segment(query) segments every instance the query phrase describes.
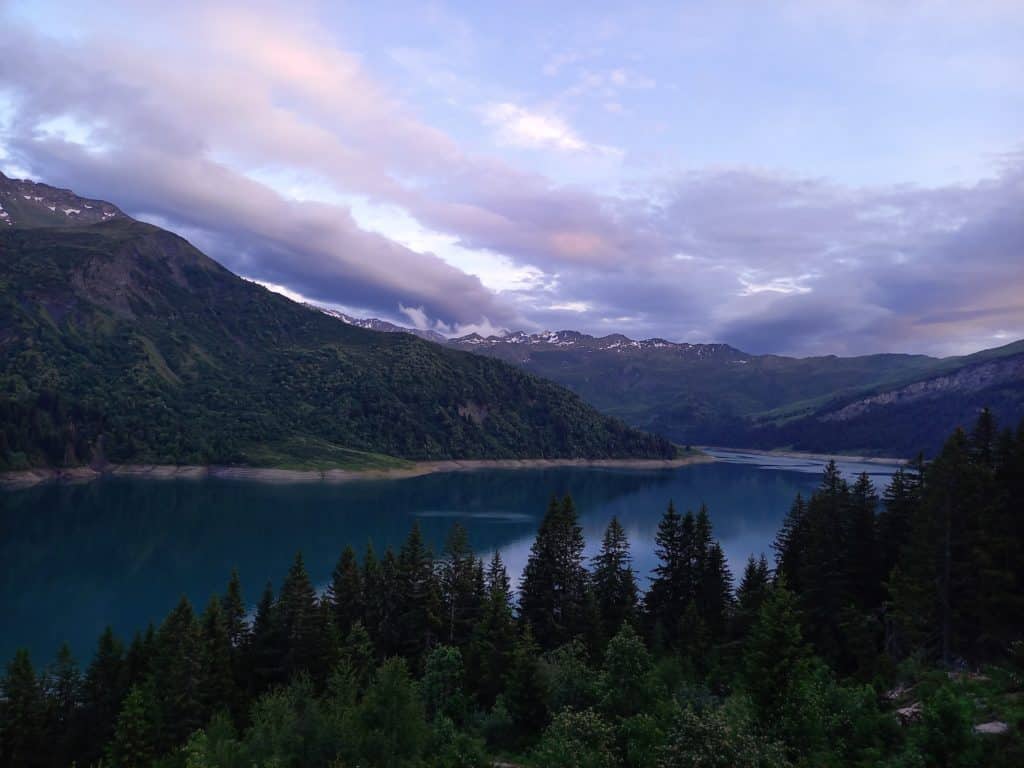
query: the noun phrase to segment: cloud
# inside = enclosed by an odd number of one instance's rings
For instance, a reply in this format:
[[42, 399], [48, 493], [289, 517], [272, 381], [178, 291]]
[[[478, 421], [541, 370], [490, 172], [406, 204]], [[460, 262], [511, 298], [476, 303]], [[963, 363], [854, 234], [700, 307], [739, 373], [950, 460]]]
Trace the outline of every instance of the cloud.
[[[727, 341], [754, 352], [827, 353], [897, 350], [949, 352], [1024, 333], [1024, 222], [1024, 159], [1011, 155], [993, 177], [972, 185], [851, 187], [821, 179], [746, 167], [716, 167], [631, 181], [628, 194], [567, 184], [468, 148], [485, 144], [490, 130], [506, 145], [540, 151], [510, 155], [528, 164], [586, 163], [609, 149], [590, 142], [557, 112], [521, 105], [553, 102], [500, 96], [485, 109], [482, 141], [465, 140], [479, 121], [446, 132], [430, 124], [372, 73], [365, 58], [339, 47], [325, 30], [303, 25], [285, 13], [184, 3], [143, 13], [128, 5], [96, 12], [124, 16], [135, 36], [103, 23], [109, 16], [84, 16], [74, 35], [53, 39], [20, 25], [0, 7], [0, 158], [49, 182], [110, 200], [180, 231], [236, 272], [323, 303], [355, 307], [452, 333], [556, 326], [694, 341]], [[653, 88], [655, 82], [622, 65], [585, 71], [576, 86], [600, 97], [597, 106], [619, 104], [615, 93]], [[352, 211], [353, 199], [395, 214], [375, 230]], [[474, 253], [502, 270], [502, 280], [488, 283], [472, 274]], [[554, 74], [578, 68], [572, 57], [550, 62]], [[451, 88], [447, 73], [430, 87]]]
[[517, 146], [530, 148], [551, 149], [572, 152], [580, 152], [592, 149], [591, 145], [582, 140], [563, 120], [555, 116], [541, 114], [507, 102], [488, 105], [484, 111], [484, 122], [495, 128], [497, 138], [500, 142]]

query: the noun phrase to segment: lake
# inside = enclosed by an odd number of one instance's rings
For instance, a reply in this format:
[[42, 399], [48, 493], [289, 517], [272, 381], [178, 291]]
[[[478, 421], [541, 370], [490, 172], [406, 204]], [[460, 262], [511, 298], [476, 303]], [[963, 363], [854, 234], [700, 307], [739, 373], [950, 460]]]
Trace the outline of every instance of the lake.
[[[532, 539], [552, 493], [570, 493], [576, 500], [590, 555], [595, 552], [608, 519], [617, 515], [629, 534], [636, 569], [644, 579], [654, 565], [653, 536], [669, 499], [682, 511], [707, 503], [714, 527], [738, 579], [748, 554], [770, 553], [771, 542], [796, 493], [808, 493], [818, 484], [823, 462], [716, 450], [717, 462], [663, 470], [576, 468], [459, 472], [399, 480], [277, 485], [223, 480], [149, 480], [106, 478], [82, 485], [52, 484], [0, 495], [0, 663], [6, 664], [18, 646], [28, 647], [37, 666], [50, 662], [61, 642], [69, 641], [82, 667], [88, 663], [98, 636], [109, 623], [126, 640], [150, 621], [159, 622], [184, 593], [200, 611], [212, 593], [222, 591], [234, 566], [239, 569], [247, 601], [254, 604], [268, 579], [278, 585], [299, 550], [314, 581], [325, 584], [342, 549], [351, 543], [361, 555], [370, 540], [378, 550], [399, 546], [415, 519], [437, 552], [453, 522], [462, 522], [480, 554], [499, 549], [515, 578], [525, 562]], [[881, 492], [894, 466], [842, 463], [844, 474], [869, 471]]]

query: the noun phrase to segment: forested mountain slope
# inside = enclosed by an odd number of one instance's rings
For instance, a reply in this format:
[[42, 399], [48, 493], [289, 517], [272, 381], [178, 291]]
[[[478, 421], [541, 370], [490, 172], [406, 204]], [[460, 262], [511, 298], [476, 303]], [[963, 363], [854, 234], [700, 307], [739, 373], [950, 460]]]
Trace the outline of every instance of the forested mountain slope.
[[527, 370], [566, 385], [595, 406], [638, 427], [664, 434], [677, 442], [751, 447], [835, 451], [854, 451], [907, 456], [937, 450], [944, 436], [957, 426], [973, 422], [981, 408], [989, 405], [999, 418], [1012, 423], [1024, 416], [1024, 342], [963, 357], [940, 359], [922, 355], [890, 354], [796, 358], [773, 355], [750, 355], [725, 344], [679, 344], [660, 339], [633, 340], [619, 334], [598, 338], [570, 330], [528, 335], [521, 333], [490, 337], [470, 336], [449, 341], [454, 346], [519, 364]]
[[0, 177], [0, 201], [5, 213], [0, 235], [0, 468], [78, 464], [92, 461], [306, 465], [367, 465], [402, 458], [617, 457], [668, 457], [676, 452], [668, 441], [639, 432], [599, 413], [568, 391], [508, 365], [396, 333], [378, 333], [351, 326], [239, 278], [172, 233], [131, 219], [111, 204], [76, 197], [69, 191]]

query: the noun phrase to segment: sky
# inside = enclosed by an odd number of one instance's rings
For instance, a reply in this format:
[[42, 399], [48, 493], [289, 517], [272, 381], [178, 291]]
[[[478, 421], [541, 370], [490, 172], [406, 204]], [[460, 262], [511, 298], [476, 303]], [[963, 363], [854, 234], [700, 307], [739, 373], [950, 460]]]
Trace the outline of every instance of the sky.
[[759, 0], [664, 3], [247, 2], [97, 3], [0, 0], [0, 170], [113, 202], [130, 214], [178, 232], [235, 272], [302, 300], [453, 334], [570, 329], [692, 342], [726, 342], [752, 353], [807, 355], [894, 352], [961, 354], [1024, 338], [1024, 4], [1018, 0]]

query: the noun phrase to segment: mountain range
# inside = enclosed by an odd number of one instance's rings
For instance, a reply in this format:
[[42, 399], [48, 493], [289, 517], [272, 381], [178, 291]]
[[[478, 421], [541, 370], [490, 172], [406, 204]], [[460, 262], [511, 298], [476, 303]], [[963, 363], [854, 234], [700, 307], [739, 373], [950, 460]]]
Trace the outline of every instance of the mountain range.
[[0, 177], [0, 369], [0, 468], [111, 462], [152, 463], [233, 463], [281, 466], [390, 466], [400, 459], [489, 458], [670, 458], [677, 453], [670, 441], [643, 433], [599, 412], [568, 390], [505, 363], [398, 333], [378, 333], [303, 306], [235, 275], [175, 234], [133, 219], [111, 204], [79, 197], [71, 191]]
[[0, 174], [0, 468], [110, 461], [374, 466], [402, 459], [474, 458], [669, 457], [677, 444], [851, 452], [905, 456], [933, 452], [952, 427], [972, 423], [981, 407], [991, 407], [1002, 424], [1015, 425], [1024, 415], [1024, 341], [963, 357], [943, 358], [906, 354], [800, 358], [749, 354], [727, 344], [690, 344], [658, 338], [636, 340], [620, 334], [597, 337], [571, 330], [446, 338], [438, 333], [297, 303], [238, 277], [171, 232], [135, 220], [111, 203]]
[[[1024, 341], [966, 356], [945, 358], [906, 354], [881, 354], [852, 357], [825, 356], [805, 358], [749, 354], [724, 343], [692, 344], [657, 338], [634, 340], [620, 333], [599, 337], [571, 330], [482, 336], [476, 333], [441, 341], [434, 332], [430, 340], [505, 361], [569, 387], [599, 409], [642, 429], [662, 434], [679, 443], [771, 449], [780, 448], [809, 451], [844, 451], [901, 456], [933, 453], [954, 427], [972, 424], [982, 407], [990, 407], [1002, 425], [1014, 426], [1024, 417]], [[387, 330], [424, 333], [387, 323]]]

